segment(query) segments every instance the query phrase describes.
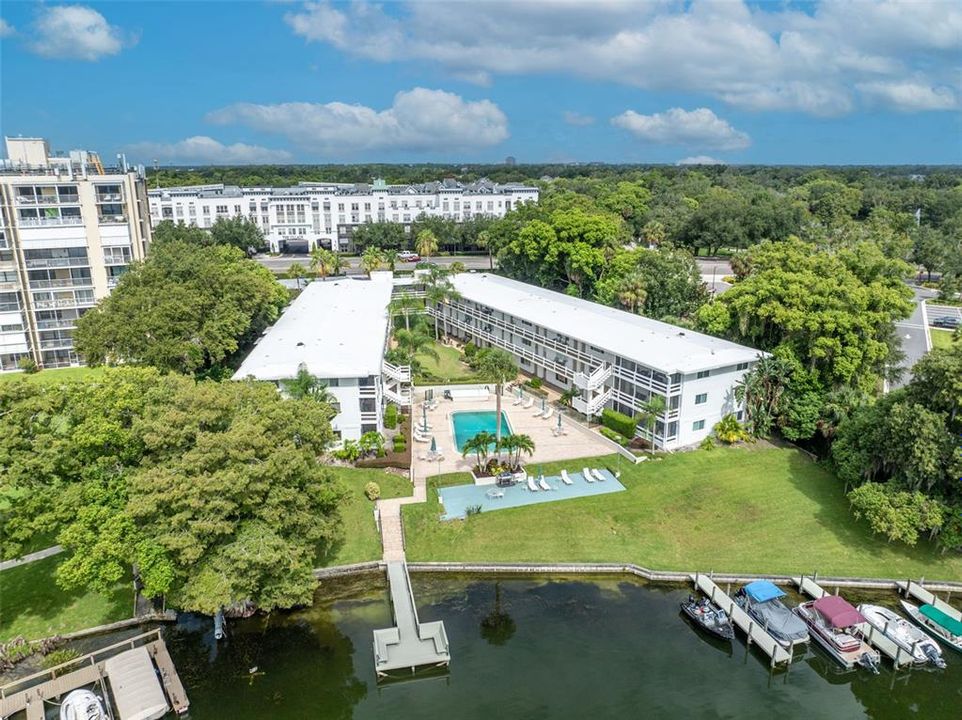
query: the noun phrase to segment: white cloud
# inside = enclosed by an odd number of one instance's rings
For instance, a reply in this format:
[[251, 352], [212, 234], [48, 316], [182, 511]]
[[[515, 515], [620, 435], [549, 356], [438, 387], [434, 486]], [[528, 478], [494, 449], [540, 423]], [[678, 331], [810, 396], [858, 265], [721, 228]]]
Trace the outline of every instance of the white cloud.
[[9, 37], [15, 34], [16, 32], [15, 28], [2, 18], [0, 18], [0, 38], [4, 38]]
[[611, 119], [612, 124], [627, 130], [640, 139], [654, 143], [725, 150], [737, 150], [747, 148], [752, 142], [746, 133], [736, 130], [726, 121], [720, 118], [710, 109], [700, 108], [690, 111], [679, 108], [673, 108], [661, 113], [645, 115], [629, 110]]
[[227, 145], [221, 143], [208, 136], [194, 136], [175, 143], [141, 142], [129, 146], [125, 149], [128, 154], [142, 161], [151, 162], [155, 159], [161, 164], [264, 164], [289, 162], [292, 158], [291, 153], [285, 150], [265, 148], [261, 146], [238, 143]]
[[856, 85], [860, 92], [871, 102], [891, 107], [904, 112], [914, 112], [930, 110], [948, 110], [958, 107], [959, 103], [956, 93], [949, 87], [932, 87], [925, 83], [905, 81], [903, 82], [881, 82], [863, 83]]
[[[856, 86], [865, 83], [914, 81], [932, 87], [957, 85], [958, 40], [962, 35], [962, 4], [938, 0], [854, 2], [846, 0], [821, 0], [803, 12], [783, 3], [757, 4], [750, 9], [742, 0], [638, 3], [626, 0], [586, 3], [570, 0], [458, 3], [410, 2], [392, 5], [389, 13], [383, 6], [363, 1], [340, 5], [323, 0], [307, 2], [284, 16], [293, 32], [307, 41], [327, 44], [354, 56], [382, 62], [404, 61], [435, 62], [454, 76], [485, 85], [496, 75], [558, 73], [625, 84], [646, 89], [704, 93], [735, 106], [755, 110], [796, 110], [826, 117], [854, 111], [864, 96]], [[902, 109], [903, 95], [877, 93], [872, 102]], [[919, 109], [940, 109], [940, 104], [918, 95]]]
[[259, 131], [281, 134], [303, 148], [341, 156], [363, 150], [452, 150], [496, 145], [508, 137], [507, 118], [497, 105], [488, 100], [468, 101], [453, 93], [422, 88], [397, 93], [391, 107], [383, 110], [340, 102], [320, 103], [295, 102], [269, 105], [239, 103], [208, 113], [208, 121], [220, 124], [240, 123]]
[[725, 164], [724, 161], [705, 155], [698, 155], [680, 159], [676, 164], [680, 166], [691, 165], [720, 165]]
[[108, 23], [102, 14], [91, 8], [80, 5], [61, 5], [41, 8], [33, 26], [28, 47], [37, 54], [49, 58], [95, 61], [105, 56], [118, 54], [127, 45], [136, 43], [136, 38], [127, 34], [121, 29]]
[[595, 117], [574, 111], [563, 111], [563, 119], [566, 124], [577, 126], [585, 126], [592, 125], [595, 121]]

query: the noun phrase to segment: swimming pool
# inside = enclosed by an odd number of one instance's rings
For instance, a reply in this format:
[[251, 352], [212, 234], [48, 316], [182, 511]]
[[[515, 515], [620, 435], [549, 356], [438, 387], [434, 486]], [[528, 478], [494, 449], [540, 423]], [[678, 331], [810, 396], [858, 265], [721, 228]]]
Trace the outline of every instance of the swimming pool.
[[[462, 451], [463, 444], [468, 440], [484, 430], [493, 434], [496, 432], [496, 411], [463, 411], [452, 413], [452, 419], [455, 441], [458, 452]], [[502, 410], [502, 438], [512, 433], [506, 413]]]

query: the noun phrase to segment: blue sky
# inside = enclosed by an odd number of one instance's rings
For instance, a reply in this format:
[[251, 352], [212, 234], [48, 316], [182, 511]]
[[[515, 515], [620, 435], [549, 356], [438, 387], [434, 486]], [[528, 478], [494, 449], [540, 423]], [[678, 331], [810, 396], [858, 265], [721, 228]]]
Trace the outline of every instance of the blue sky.
[[676, 162], [693, 159], [739, 163], [962, 163], [962, 4], [950, 2], [851, 2], [832, 0], [810, 3], [673, 2], [469, 2], [369, 3], [291, 2], [143, 2], [66, 4], [5, 1], [0, 8], [0, 133], [45, 136], [56, 149], [89, 148], [108, 156], [121, 150], [138, 162], [177, 164], [268, 162], [439, 161], [496, 162], [511, 154], [522, 161]]

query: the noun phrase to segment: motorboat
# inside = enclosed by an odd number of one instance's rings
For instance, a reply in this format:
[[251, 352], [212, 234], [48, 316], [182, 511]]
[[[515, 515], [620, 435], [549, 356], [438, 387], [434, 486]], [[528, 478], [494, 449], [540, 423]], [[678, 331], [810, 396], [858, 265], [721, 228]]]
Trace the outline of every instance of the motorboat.
[[749, 583], [738, 591], [734, 597], [735, 602], [751, 617], [771, 635], [775, 641], [787, 649], [809, 640], [809, 634], [806, 624], [781, 600], [786, 594], [771, 581], [762, 580]]
[[848, 669], [861, 666], [875, 673], [879, 673], [880, 654], [864, 641], [858, 626], [867, 621], [858, 610], [841, 597], [836, 595], [826, 595], [816, 600], [807, 602], [796, 607], [795, 611], [808, 627], [811, 635], [835, 660]]
[[731, 640], [735, 636], [731, 621], [726, 612], [707, 598], [699, 600], [689, 594], [687, 601], [680, 603], [682, 611], [699, 627], [708, 633], [722, 640]]
[[104, 708], [102, 700], [90, 690], [84, 689], [76, 689], [67, 694], [60, 706], [60, 720], [109, 720]]
[[931, 605], [925, 604], [918, 606], [903, 600], [901, 604], [910, 617], [930, 634], [956, 650], [962, 652], [962, 623], [941, 610]]
[[942, 657], [942, 653], [937, 643], [924, 632], [894, 611], [877, 605], [867, 604], [860, 604], [857, 609], [870, 625], [889, 639], [905, 652], [910, 653], [917, 664], [932, 664], [939, 668], [943, 668], [947, 665]]

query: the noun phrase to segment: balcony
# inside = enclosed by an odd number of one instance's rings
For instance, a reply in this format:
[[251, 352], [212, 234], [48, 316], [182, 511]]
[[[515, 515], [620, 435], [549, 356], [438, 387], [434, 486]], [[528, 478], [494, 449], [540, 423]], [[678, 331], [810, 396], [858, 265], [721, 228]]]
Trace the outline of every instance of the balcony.
[[96, 195], [96, 200], [98, 203], [111, 202], [122, 202], [122, 195], [119, 193], [99, 193], [99, 191]]
[[386, 361], [382, 362], [382, 372], [388, 377], [400, 382], [411, 382], [412, 376], [410, 366], [400, 366], [394, 365]]
[[32, 303], [36, 309], [50, 309], [65, 308], [86, 307], [93, 306], [97, 301], [92, 298], [76, 298], [72, 299], [36, 300]]
[[20, 290], [20, 286], [18, 282], [0, 282], [0, 292], [8, 292]]
[[612, 365], [604, 364], [595, 369], [590, 375], [583, 372], [575, 373], [573, 380], [575, 386], [590, 391], [602, 386], [612, 374]]
[[19, 226], [24, 228], [33, 227], [62, 226], [78, 226], [83, 225], [83, 219], [79, 216], [69, 216], [71, 217], [18, 218]]
[[39, 344], [42, 349], [58, 349], [73, 348], [73, 343], [72, 338], [59, 338], [61, 339], [45, 340], [41, 340]]
[[406, 407], [412, 405], [412, 396], [410, 390], [400, 390], [384, 386], [383, 393], [384, 398], [400, 406]]
[[572, 405], [575, 410], [583, 414], [590, 416], [599, 414], [611, 398], [612, 392], [610, 388], [600, 394], [596, 395], [587, 401], [579, 397], [573, 399]]
[[37, 320], [36, 325], [38, 330], [67, 329], [74, 328], [76, 325], [77, 319], [53, 319], [51, 320]]
[[89, 266], [89, 259], [80, 257], [69, 257], [65, 258], [48, 258], [28, 259], [24, 260], [27, 268], [53, 268], [76, 267], [85, 267]]
[[127, 224], [127, 217], [124, 215], [102, 215], [97, 218], [100, 225], [115, 224]]
[[40, 280], [30, 280], [30, 287], [32, 289], [66, 288], [73, 287], [92, 287], [93, 283], [91, 278], [66, 278], [62, 279]]

